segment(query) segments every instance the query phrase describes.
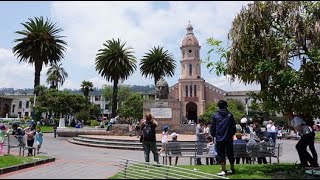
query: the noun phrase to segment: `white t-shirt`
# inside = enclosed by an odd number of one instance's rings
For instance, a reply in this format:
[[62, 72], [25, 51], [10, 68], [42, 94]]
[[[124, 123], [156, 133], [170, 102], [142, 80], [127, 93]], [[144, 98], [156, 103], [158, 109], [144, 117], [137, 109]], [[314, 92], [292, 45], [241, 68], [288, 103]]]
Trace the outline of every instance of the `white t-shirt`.
[[302, 130], [298, 132], [301, 136], [311, 133], [312, 131], [311, 127], [309, 127], [303, 119], [297, 116], [294, 116], [294, 117], [291, 122], [291, 125], [295, 128], [300, 125], [303, 125]]
[[208, 133], [209, 135], [209, 127], [204, 127], [204, 133]]
[[168, 134], [169, 136], [168, 132], [164, 132], [163, 131], [162, 136], [161, 142], [163, 143], [167, 143], [168, 141]]
[[209, 155], [217, 155], [217, 153], [215, 149], [215, 144], [212, 142], [211, 142], [207, 144], [208, 154]]
[[266, 127], [268, 132], [275, 133], [276, 133], [276, 127], [272, 124], [268, 124]]
[[247, 119], [248, 118], [244, 117], [239, 121], [242, 123], [247, 123]]

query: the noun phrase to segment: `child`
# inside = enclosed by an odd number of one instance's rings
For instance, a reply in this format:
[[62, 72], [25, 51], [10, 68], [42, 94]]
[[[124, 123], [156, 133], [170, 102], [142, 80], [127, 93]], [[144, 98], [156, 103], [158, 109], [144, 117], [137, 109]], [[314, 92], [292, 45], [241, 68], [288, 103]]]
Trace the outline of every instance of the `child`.
[[181, 147], [180, 143], [177, 139], [178, 137], [178, 133], [177, 135], [174, 131], [171, 135], [172, 139], [168, 145], [169, 145], [169, 153], [171, 156], [169, 156], [169, 162], [171, 166], [171, 160], [172, 156], [174, 156], [176, 157], [175, 161], [175, 165], [177, 165], [179, 156], [183, 155], [182, 154], [181, 151]]
[[162, 148], [159, 153], [160, 155], [164, 150], [165, 152], [166, 147], [165, 149], [167, 142], [168, 144], [168, 140], [169, 132], [168, 133], [169, 128], [168, 126], [164, 126], [161, 139], [162, 147]]
[[[207, 138], [208, 142], [207, 147], [207, 154], [209, 155], [216, 156], [217, 154], [216, 150], [215, 149], [215, 144], [213, 142], [213, 138], [212, 136], [208, 136]], [[206, 158], [206, 164], [209, 165], [209, 159], [210, 161], [210, 165], [216, 164], [215, 163], [215, 158], [213, 157], [209, 157], [211, 158]]]
[[23, 142], [23, 138], [25, 134], [25, 132], [22, 128], [17, 125], [19, 124], [14, 123], [12, 126], [12, 135], [14, 135], [14, 137], [18, 139], [19, 143], [18, 147], [19, 146], [23, 146], [26, 144]]
[[37, 125], [35, 139], [36, 139], [37, 149], [37, 154], [39, 154], [39, 151], [43, 142], [43, 133], [41, 132], [41, 128], [38, 126]]
[[1, 124], [0, 127], [0, 155], [2, 155], [2, 153], [4, 142], [5, 136], [6, 136], [8, 132], [6, 131], [7, 129], [5, 125]]
[[[35, 130], [35, 126], [36, 126], [35, 124], [30, 127], [26, 128], [25, 127], [25, 132], [27, 136], [27, 143], [28, 147], [33, 147], [34, 142], [35, 138], [34, 137], [36, 133]], [[29, 150], [28, 148], [28, 156], [32, 156], [33, 152], [34, 151], [30, 148]]]

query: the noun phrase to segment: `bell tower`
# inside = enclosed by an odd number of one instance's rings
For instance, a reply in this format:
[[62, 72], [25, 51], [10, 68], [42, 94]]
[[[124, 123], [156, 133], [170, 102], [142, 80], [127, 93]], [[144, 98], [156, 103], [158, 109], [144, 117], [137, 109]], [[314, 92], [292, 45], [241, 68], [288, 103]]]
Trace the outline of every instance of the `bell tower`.
[[183, 115], [186, 119], [196, 121], [198, 118], [198, 116], [204, 113], [205, 105], [205, 93], [204, 80], [201, 76], [201, 69], [200, 52], [201, 46], [199, 46], [199, 43], [193, 32], [193, 28], [189, 20], [189, 23], [186, 28], [187, 32], [185, 36], [182, 41], [181, 49], [182, 57], [180, 62], [181, 68], [181, 76], [179, 80], [179, 100], [180, 98], [182, 103], [183, 109]]
[[200, 51], [201, 47], [200, 47], [197, 39], [194, 35], [193, 30], [193, 28], [189, 20], [189, 23], [186, 29], [187, 33], [182, 42], [182, 46], [180, 47], [182, 55], [182, 60], [180, 61], [181, 67], [181, 79], [196, 79], [201, 77]]

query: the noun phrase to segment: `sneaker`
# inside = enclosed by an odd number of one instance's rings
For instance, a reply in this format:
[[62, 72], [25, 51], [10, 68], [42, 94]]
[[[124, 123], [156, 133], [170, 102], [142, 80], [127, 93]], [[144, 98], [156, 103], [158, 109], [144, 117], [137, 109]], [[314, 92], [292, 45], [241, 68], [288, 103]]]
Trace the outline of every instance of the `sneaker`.
[[221, 176], [225, 176], [226, 175], [225, 171], [221, 171], [221, 172], [216, 174], [216, 175]]
[[235, 170], [233, 169], [229, 170], [226, 172], [229, 174], [235, 174]]

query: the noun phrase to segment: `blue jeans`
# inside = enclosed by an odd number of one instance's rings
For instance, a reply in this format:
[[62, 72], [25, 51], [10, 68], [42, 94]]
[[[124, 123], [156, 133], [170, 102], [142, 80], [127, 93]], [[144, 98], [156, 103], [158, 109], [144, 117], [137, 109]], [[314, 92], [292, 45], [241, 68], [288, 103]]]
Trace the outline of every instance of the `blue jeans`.
[[276, 143], [277, 133], [275, 132], [269, 132], [269, 134], [272, 139], [274, 144]]
[[159, 159], [157, 150], [156, 141], [143, 141], [143, 147], [145, 159], [145, 162], [150, 162], [150, 149], [152, 152], [154, 157], [154, 161], [158, 163], [159, 163]]

